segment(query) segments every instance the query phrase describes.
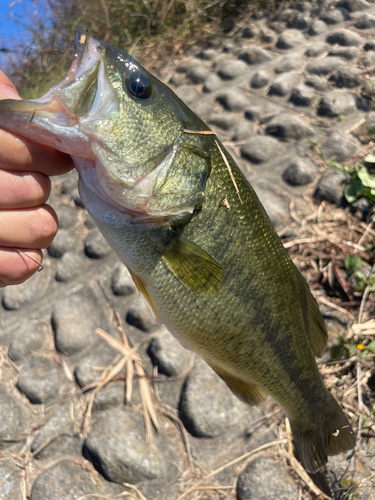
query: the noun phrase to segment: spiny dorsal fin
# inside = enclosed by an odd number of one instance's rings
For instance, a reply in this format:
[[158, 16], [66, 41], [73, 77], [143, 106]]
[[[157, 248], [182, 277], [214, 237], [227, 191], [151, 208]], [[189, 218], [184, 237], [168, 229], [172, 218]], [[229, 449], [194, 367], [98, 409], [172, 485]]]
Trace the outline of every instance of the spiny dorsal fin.
[[195, 293], [203, 294], [216, 292], [221, 289], [225, 276], [221, 265], [206, 252], [195, 244], [178, 235], [177, 235], [170, 244], [161, 254], [164, 262], [168, 268], [174, 275], [186, 288]]
[[257, 385], [249, 383], [231, 375], [221, 368], [209, 363], [213, 369], [222, 379], [234, 394], [243, 402], [252, 406], [259, 405], [264, 402], [267, 396], [263, 389]]
[[325, 323], [317, 303], [310, 290], [308, 285], [304, 279], [303, 281], [304, 283], [306, 300], [308, 320], [308, 338], [313, 351], [314, 355], [318, 357], [321, 357], [325, 348], [327, 344], [328, 336]]

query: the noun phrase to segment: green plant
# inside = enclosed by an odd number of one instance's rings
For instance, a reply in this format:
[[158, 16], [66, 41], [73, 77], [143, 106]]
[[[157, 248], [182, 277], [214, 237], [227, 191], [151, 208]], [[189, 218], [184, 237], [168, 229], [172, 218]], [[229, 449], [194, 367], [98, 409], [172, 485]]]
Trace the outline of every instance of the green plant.
[[[351, 204], [360, 198], [365, 197], [374, 203], [375, 199], [375, 177], [369, 173], [368, 169], [365, 165], [357, 164], [351, 167], [334, 162], [328, 162], [329, 166], [337, 171], [344, 172], [350, 176], [350, 180], [344, 191], [345, 199]], [[375, 155], [367, 155], [364, 160], [366, 163], [375, 164]]]

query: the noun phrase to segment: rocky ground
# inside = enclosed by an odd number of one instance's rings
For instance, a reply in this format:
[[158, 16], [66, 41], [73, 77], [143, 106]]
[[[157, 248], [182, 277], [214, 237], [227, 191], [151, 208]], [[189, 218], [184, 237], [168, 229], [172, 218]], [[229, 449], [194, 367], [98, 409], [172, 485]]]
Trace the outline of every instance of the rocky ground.
[[[265, 445], [265, 450], [224, 469], [186, 494], [185, 499], [288, 500], [324, 498], [295, 465], [286, 444], [266, 445], [287, 435], [280, 410], [272, 401], [253, 409], [239, 402], [209, 367], [181, 346], [164, 328], [157, 324], [130, 277], [88, 217], [77, 192], [77, 175], [73, 173], [55, 180], [50, 202], [59, 216], [60, 228], [56, 238], [45, 254], [44, 269], [25, 284], [0, 290], [0, 500], [69, 500], [103, 498], [123, 498], [175, 500], [199, 480], [246, 453]], [[219, 135], [257, 192], [277, 231], [286, 238], [296, 236], [292, 207], [306, 196], [343, 206], [346, 175], [324, 166], [326, 161], [351, 162], [372, 151], [373, 143], [363, 139], [375, 125], [373, 76], [368, 72], [375, 67], [375, 5], [364, 0], [348, 0], [337, 2], [293, 2], [275, 18], [259, 19], [236, 27], [229, 35], [211, 38], [210, 46], [197, 48], [171, 69], [170, 65], [158, 75]], [[365, 461], [355, 463], [352, 453], [330, 459], [327, 469], [313, 478], [318, 488], [331, 498], [342, 499], [347, 494], [353, 467], [357, 468], [352, 499], [374, 500], [375, 438], [370, 431], [362, 436], [361, 451]], [[343, 330], [350, 318], [327, 307], [321, 307], [330, 327]], [[125, 362], [127, 342], [136, 347], [140, 358]], [[362, 215], [369, 209], [365, 201], [356, 205]], [[134, 383], [123, 381], [134, 368]], [[106, 385], [97, 384], [107, 376], [115, 378]], [[150, 419], [160, 424], [157, 433]]]

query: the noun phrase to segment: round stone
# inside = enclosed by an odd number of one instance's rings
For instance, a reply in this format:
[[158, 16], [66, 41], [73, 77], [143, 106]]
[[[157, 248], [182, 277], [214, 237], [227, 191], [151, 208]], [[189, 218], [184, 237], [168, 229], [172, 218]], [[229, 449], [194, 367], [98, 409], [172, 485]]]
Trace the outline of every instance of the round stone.
[[277, 74], [288, 72], [299, 68], [304, 64], [303, 58], [295, 55], [288, 55], [284, 57], [283, 57], [279, 63], [274, 67], [274, 72]]
[[46, 323], [31, 323], [26, 321], [18, 328], [10, 343], [8, 353], [9, 358], [16, 363], [23, 361], [33, 353], [42, 351], [48, 347], [48, 342], [50, 334], [50, 326]]
[[255, 127], [254, 123], [248, 121], [244, 121], [244, 122], [237, 126], [234, 133], [231, 139], [234, 142], [239, 142], [243, 143], [248, 141], [250, 137], [254, 136], [256, 133]]
[[144, 298], [140, 295], [139, 300], [135, 301], [128, 311], [126, 315], [126, 320], [129, 324], [134, 326], [142, 331], [149, 332], [154, 329], [158, 325], [153, 315], [151, 308]]
[[111, 249], [106, 241], [100, 232], [96, 227], [95, 229], [91, 230], [85, 241], [85, 252], [87, 256], [93, 259], [99, 259], [104, 257], [108, 255], [111, 251]]
[[306, 41], [302, 33], [298, 30], [294, 29], [290, 29], [285, 31], [280, 35], [276, 45], [280, 49], [288, 49], [293, 48], [302, 44]]
[[186, 82], [185, 78], [179, 73], [174, 73], [170, 79], [168, 83], [175, 87], [177, 88], [185, 84]]
[[305, 85], [302, 84], [298, 86], [294, 88], [293, 88], [290, 100], [294, 105], [301, 106], [310, 106], [315, 97], [315, 94], [313, 90], [309, 87]]
[[188, 367], [192, 355], [191, 351], [184, 348], [168, 331], [165, 327], [162, 327], [151, 341], [147, 351], [154, 365], [158, 367], [158, 372], [170, 376], [177, 376], [183, 373]]
[[23, 470], [19, 467], [14, 464], [12, 460], [6, 459], [0, 462], [0, 500], [22, 500], [25, 498], [22, 491], [22, 482]]
[[336, 57], [328, 57], [309, 62], [306, 67], [306, 71], [311, 74], [319, 75], [327, 75], [335, 70], [347, 67], [347, 63], [340, 58]]
[[331, 44], [338, 44], [342, 46], [357, 46], [362, 43], [362, 39], [360, 35], [352, 31], [344, 29], [342, 29], [332, 33], [327, 36], [326, 41]]
[[341, 7], [337, 7], [336, 9], [330, 10], [324, 15], [322, 16], [322, 20], [326, 23], [330, 25], [338, 24], [350, 19], [350, 17], [349, 13], [345, 8]]
[[249, 105], [249, 101], [246, 95], [243, 93], [238, 92], [238, 90], [227, 90], [217, 96], [216, 101], [223, 106], [226, 110], [234, 112], [242, 111]]
[[320, 35], [326, 32], [327, 32], [328, 28], [327, 24], [320, 20], [316, 20], [312, 22], [308, 31], [310, 35], [315, 36]]
[[66, 252], [63, 256], [58, 263], [56, 269], [56, 273], [55, 277], [56, 281], [63, 282], [67, 282], [71, 280], [77, 276], [78, 270], [82, 271], [85, 267], [86, 263], [82, 254], [77, 254], [73, 252]]
[[188, 80], [194, 84], [200, 84], [204, 83], [206, 79], [210, 74], [211, 73], [209, 69], [201, 66], [191, 69], [187, 74], [187, 76]]
[[370, 4], [365, 0], [341, 0], [338, 5], [339, 6], [345, 8], [347, 11], [352, 12], [365, 10], [369, 8], [370, 8]]
[[315, 179], [318, 172], [318, 168], [316, 164], [312, 162], [309, 158], [305, 157], [305, 158], [298, 157], [290, 163], [284, 172], [282, 176], [283, 180], [287, 183], [292, 186], [299, 186], [306, 185], [310, 183]]
[[136, 287], [132, 278], [127, 268], [123, 264], [119, 264], [115, 269], [112, 276], [111, 283], [111, 287], [112, 291], [115, 295], [122, 296], [127, 296], [136, 293]]
[[183, 85], [179, 87], [178, 87], [175, 92], [178, 97], [187, 105], [189, 105], [197, 100], [198, 96], [197, 92], [193, 86], [189, 85]]
[[254, 65], [264, 63], [272, 60], [273, 56], [270, 52], [266, 50], [261, 47], [254, 45], [242, 51], [239, 55], [239, 59], [243, 61], [249, 65]]
[[[38, 476], [32, 487], [30, 500], [39, 500], [43, 499], [54, 500], [73, 500], [84, 495], [86, 500], [96, 500], [99, 491], [92, 475], [85, 471], [82, 466], [70, 459], [59, 463], [49, 468]], [[90, 493], [94, 495], [90, 497]]]
[[355, 111], [356, 107], [356, 102], [352, 94], [344, 90], [334, 90], [326, 93], [322, 98], [319, 103], [318, 114], [322, 116], [336, 117], [342, 115], [349, 114]]
[[367, 52], [363, 59], [363, 64], [366, 69], [375, 65], [375, 51], [370, 50], [372, 51], [367, 51]]
[[269, 160], [273, 157], [279, 152], [280, 148], [280, 144], [278, 140], [272, 137], [266, 136], [261, 136], [257, 135], [249, 139], [246, 144], [241, 147], [241, 155], [244, 159], [256, 164], [262, 163]]
[[317, 57], [321, 55], [328, 50], [328, 46], [326, 43], [322, 42], [318, 42], [316, 43], [311, 45], [306, 49], [305, 54], [307, 57], [311, 57], [313, 58]]
[[203, 88], [203, 92], [208, 93], [214, 92], [223, 88], [226, 86], [226, 83], [214, 73], [213, 73], [208, 76], [206, 80]]
[[238, 115], [235, 113], [216, 113], [218, 114], [213, 114], [209, 116], [208, 123], [211, 126], [222, 128], [220, 129], [224, 130], [229, 130], [235, 126], [238, 122]]
[[256, 89], [261, 88], [268, 84], [271, 78], [271, 75], [267, 72], [262, 70], [258, 70], [260, 71], [255, 72], [252, 77], [250, 83], [251, 87]]
[[170, 466], [171, 461], [179, 463], [168, 437], [161, 432], [156, 435], [153, 443], [147, 443], [146, 440], [143, 416], [134, 411], [128, 410], [122, 407], [118, 407], [101, 413], [96, 417], [91, 431], [85, 443], [85, 448], [89, 456], [107, 479], [118, 483], [127, 482], [133, 484], [147, 480], [162, 480], [166, 484], [177, 477], [177, 468]]
[[341, 68], [343, 69], [336, 70], [331, 74], [329, 78], [329, 82], [335, 85], [340, 88], [347, 88], [351, 89], [360, 86], [363, 82], [363, 77], [357, 73], [359, 72], [351, 68]]
[[238, 400], [226, 385], [210, 367], [203, 360], [198, 359], [193, 370], [189, 375], [182, 390], [180, 404], [180, 417], [186, 427], [194, 436], [212, 438], [220, 435], [235, 427], [238, 423], [245, 415], [249, 407]]
[[315, 190], [313, 197], [320, 201], [327, 201], [336, 204], [337, 206], [341, 206], [345, 204], [344, 191], [345, 186], [348, 182], [348, 176], [342, 172], [338, 172], [332, 169], [327, 169], [323, 174]]
[[61, 193], [67, 195], [71, 195], [72, 192], [77, 188], [78, 178], [78, 173], [75, 169], [69, 173], [67, 177], [63, 182], [61, 186]]
[[359, 57], [360, 53], [360, 51], [358, 47], [346, 47], [341, 46], [337, 47], [334, 47], [328, 51], [328, 56], [335, 56], [340, 57], [349, 61], [353, 61]]
[[[0, 408], [0, 439], [8, 439], [15, 438], [23, 434], [27, 434], [31, 431], [30, 426], [31, 428], [32, 418], [31, 413], [21, 400], [19, 393], [15, 390], [11, 390], [6, 386], [0, 383], [0, 399], [1, 403]], [[4, 449], [4, 442], [0, 442], [1, 449]], [[1, 490], [1, 484], [0, 486], [0, 492]]]
[[58, 258], [62, 257], [67, 251], [76, 250], [78, 251], [82, 245], [81, 244], [81, 240], [78, 235], [70, 231], [62, 229], [59, 229], [52, 243], [48, 248], [48, 253], [51, 257]]
[[328, 89], [328, 83], [318, 75], [311, 75], [305, 82], [305, 84], [310, 87], [311, 87], [320, 92], [322, 92]]
[[271, 135], [285, 139], [300, 139], [301, 137], [308, 136], [312, 135], [312, 131], [308, 124], [296, 115], [287, 113], [281, 113], [281, 114], [273, 118], [269, 123], [266, 128], [266, 134]]
[[299, 498], [298, 491], [298, 486], [292, 478], [286, 471], [282, 465], [271, 458], [264, 456], [260, 456], [251, 461], [244, 471], [241, 472], [238, 478], [237, 489], [237, 500], [296, 500]]
[[359, 29], [367, 29], [371, 28], [375, 26], [375, 16], [368, 13], [363, 13], [357, 20], [355, 24], [355, 27]]
[[300, 75], [295, 72], [289, 72], [291, 73], [286, 73], [279, 76], [275, 79], [271, 86], [269, 90], [269, 95], [274, 95], [284, 97], [291, 93], [292, 89], [299, 83], [300, 79]]
[[52, 324], [55, 334], [55, 344], [58, 351], [66, 355], [71, 355], [88, 348], [95, 342], [96, 338], [95, 329], [100, 326], [100, 318], [98, 314], [97, 309], [91, 300], [79, 294], [74, 294], [57, 302], [53, 309], [52, 320]]
[[29, 362], [20, 370], [17, 385], [18, 389], [28, 398], [31, 403], [36, 404], [42, 404], [49, 406], [60, 401], [70, 390], [74, 385], [66, 378], [64, 370], [62, 366], [53, 362], [50, 359], [36, 356], [31, 358]]
[[322, 155], [324, 159], [332, 159], [335, 161], [342, 162], [347, 160], [348, 158], [356, 153], [360, 146], [359, 140], [353, 136], [349, 134], [343, 134], [338, 131], [333, 131], [328, 133], [325, 140], [322, 145], [321, 148]]
[[70, 229], [79, 223], [79, 211], [75, 208], [73, 206], [61, 204], [54, 204], [53, 208], [57, 214], [59, 226], [59, 230], [64, 229]]
[[228, 60], [226, 61], [221, 61], [218, 70], [218, 75], [224, 80], [231, 80], [244, 75], [248, 72], [248, 67], [244, 61], [238, 60]]

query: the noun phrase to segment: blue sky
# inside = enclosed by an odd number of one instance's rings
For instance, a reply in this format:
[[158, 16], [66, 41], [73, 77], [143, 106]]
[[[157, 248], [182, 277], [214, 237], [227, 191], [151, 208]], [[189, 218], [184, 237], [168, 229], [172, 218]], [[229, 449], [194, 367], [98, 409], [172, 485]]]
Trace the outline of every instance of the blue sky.
[[[32, 0], [0, 0], [0, 49], [3, 48], [12, 49], [15, 45], [21, 39], [27, 42], [27, 33], [25, 29], [25, 25], [32, 24], [34, 17], [42, 15], [36, 6], [36, 2]], [[0, 66], [3, 70], [6, 63], [7, 55], [1, 52], [0, 53]]]

